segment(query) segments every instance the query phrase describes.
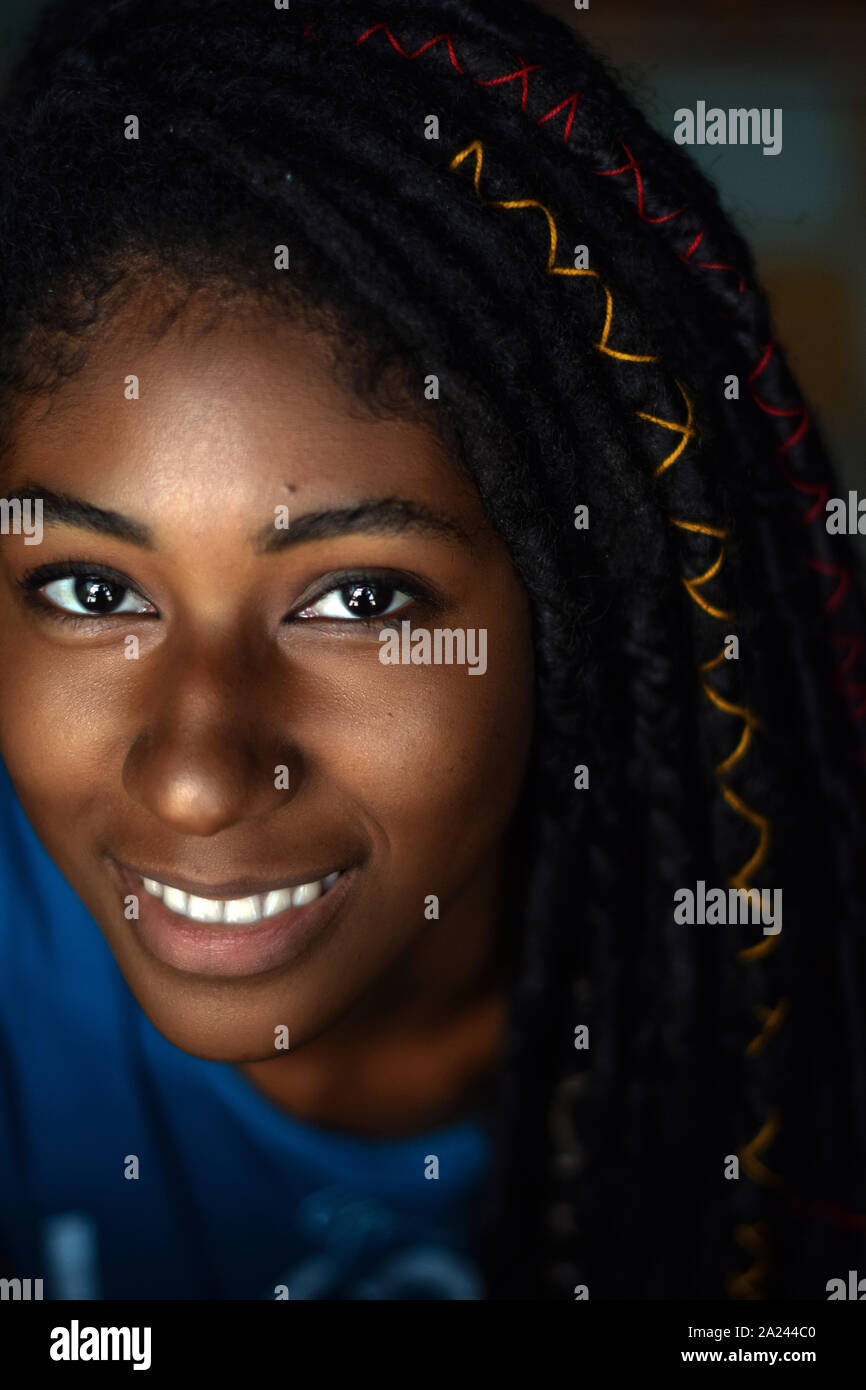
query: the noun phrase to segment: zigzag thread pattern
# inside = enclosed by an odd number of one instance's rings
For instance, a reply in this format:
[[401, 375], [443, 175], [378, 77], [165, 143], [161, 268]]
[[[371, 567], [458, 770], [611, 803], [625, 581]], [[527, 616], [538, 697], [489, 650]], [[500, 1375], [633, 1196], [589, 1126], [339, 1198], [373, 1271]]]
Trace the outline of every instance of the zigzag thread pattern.
[[[617, 359], [636, 362], [658, 362], [656, 355], [629, 353], [611, 348], [609, 340], [613, 318], [613, 295], [596, 270], [556, 265], [558, 234], [555, 220], [549, 209], [537, 199], [491, 200], [484, 198], [479, 189], [484, 155], [483, 142], [475, 140], [452, 159], [449, 167], [453, 172], [467, 159], [474, 157], [473, 187], [480, 199], [488, 205], [513, 210], [536, 208], [542, 212], [547, 222], [549, 235], [547, 270], [550, 274], [598, 279], [605, 296], [605, 317], [599, 340], [593, 345], [597, 350]], [[693, 601], [713, 617], [731, 621], [735, 615], [710, 603], [698, 590], [721, 570], [726, 553], [727, 531], [706, 523], [670, 517], [671, 523], [681, 529], [709, 535], [720, 540], [720, 554], [704, 573], [694, 577], [683, 576], [682, 582]], [[771, 829], [769, 820], [742, 801], [729, 787], [721, 786], [721, 791], [732, 808], [759, 831], [759, 842], [754, 854], [729, 880], [729, 886], [744, 890], [752, 875], [765, 862], [769, 849]], [[753, 711], [727, 701], [705, 681], [702, 687], [713, 704], [725, 712], [742, 719], [744, 726], [740, 740], [733, 752], [715, 767], [720, 777], [738, 763], [746, 751], [759, 720]], [[686, 422], [670, 421], [637, 410], [635, 415], [682, 435], [681, 440], [655, 470], [656, 478], [672, 466], [695, 435], [692, 403], [678, 380], [677, 386], [687, 406]], [[759, 945], [761, 951], [776, 944], [775, 937]], [[715, 658], [702, 669], [717, 665], [721, 658]]]
[[[786, 455], [801, 441], [811, 426], [811, 415], [803, 402], [786, 409], [773, 406], [759, 395], [755, 384], [771, 360], [777, 344], [771, 339], [747, 379], [752, 400], [765, 413], [778, 417], [789, 417], [796, 421], [791, 434], [777, 449], [776, 461], [784, 477], [797, 492], [816, 498], [802, 518], [805, 526], [814, 524], [823, 510], [829, 493], [825, 483], [796, 478], [786, 466]], [[356, 48], [381, 31], [396, 52], [411, 62], [440, 43], [446, 46], [450, 62], [455, 72], [483, 87], [499, 86], [514, 81], [521, 82], [520, 110], [529, 115], [529, 73], [543, 70], [543, 64], [529, 64], [519, 56], [520, 67], [495, 78], [479, 79], [467, 72], [457, 58], [453, 33], [441, 33], [423, 43], [413, 52], [408, 52], [397, 39], [388, 23], [380, 22], [368, 28], [355, 40]], [[866, 682], [851, 680], [851, 668], [865, 654], [862, 643], [856, 634], [844, 632], [829, 637], [832, 646], [852, 644], [855, 655], [851, 663], [836, 663], [837, 687], [848, 703], [854, 722], [866, 719]], [[614, 168], [593, 170], [597, 176], [610, 177], [631, 173], [634, 177], [638, 217], [649, 224], [657, 225], [675, 220], [689, 207], [688, 203], [662, 216], [650, 217], [644, 211], [645, 190], [640, 164], [624, 141], [620, 141], [627, 162]], [[835, 581], [836, 587], [824, 602], [824, 610], [829, 616], [840, 606], [852, 582], [851, 565], [811, 559], [810, 565], [816, 573]], [[562, 138], [566, 146], [569, 142], [581, 93], [573, 90], [545, 114], [534, 118], [536, 124], [543, 125], [567, 109], [569, 114], [563, 125]], [[739, 294], [745, 293], [745, 281], [741, 271], [732, 265], [711, 260], [695, 260], [694, 264], [701, 270], [737, 275]], [[701, 227], [680, 259], [691, 264], [705, 237], [706, 229]]]

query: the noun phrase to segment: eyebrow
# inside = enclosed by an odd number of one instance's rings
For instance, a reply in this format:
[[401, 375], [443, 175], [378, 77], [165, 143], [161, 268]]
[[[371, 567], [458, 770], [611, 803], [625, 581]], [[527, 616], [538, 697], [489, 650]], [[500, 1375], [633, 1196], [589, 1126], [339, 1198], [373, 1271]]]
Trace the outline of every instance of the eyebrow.
[[101, 508], [82, 499], [63, 493], [57, 493], [34, 481], [27, 480], [20, 490], [9, 494], [7, 501], [41, 501], [43, 523], [72, 527], [109, 535], [144, 548], [155, 549], [152, 533], [148, 527], [115, 511]]
[[262, 528], [255, 537], [257, 554], [274, 553], [304, 542], [355, 533], [372, 533], [399, 535], [414, 531], [443, 536], [470, 547], [472, 543], [469, 536], [454, 518], [420, 503], [394, 497], [364, 500], [353, 506], [308, 513], [296, 518], [290, 515], [287, 529], [276, 530], [273, 522]]
[[[471, 548], [472, 540], [462, 526], [451, 516], [418, 502], [395, 497], [363, 500], [349, 507], [322, 510], [295, 517], [290, 512], [286, 529], [276, 529], [275, 520], [263, 526], [250, 538], [256, 553], [261, 555], [281, 552], [306, 542], [357, 533], [400, 535], [415, 532], [444, 536]], [[157, 548], [152, 530], [142, 522], [63, 492], [56, 492], [29, 479], [19, 490], [8, 495], [7, 501], [42, 501], [43, 524], [72, 527], [110, 536], [151, 551]]]

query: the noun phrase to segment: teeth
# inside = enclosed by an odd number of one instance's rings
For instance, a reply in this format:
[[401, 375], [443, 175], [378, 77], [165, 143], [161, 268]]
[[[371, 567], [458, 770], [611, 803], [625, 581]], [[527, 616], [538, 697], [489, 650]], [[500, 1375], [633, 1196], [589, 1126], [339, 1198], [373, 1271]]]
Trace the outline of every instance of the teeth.
[[186, 914], [194, 920], [207, 923], [219, 922], [223, 920], [224, 906], [223, 901], [202, 898], [190, 895], [187, 902]]
[[276, 915], [289, 909], [303, 906], [314, 901], [333, 887], [340, 875], [339, 870], [322, 879], [291, 888], [276, 889], [265, 894], [230, 900], [221, 900], [199, 897], [154, 880], [142, 877], [141, 882], [149, 895], [162, 900], [169, 910], [181, 916], [206, 924], [222, 923], [234, 925], [247, 925]]
[[169, 886], [164, 886], [163, 891], [163, 900], [167, 908], [182, 915], [187, 915], [188, 893]]
[[292, 889], [281, 889], [270, 892], [264, 897], [263, 912], [264, 917], [270, 917], [292, 906]]
[[321, 895], [322, 889], [322, 885], [320, 881], [316, 881], [311, 883], [298, 886], [292, 890], [292, 907], [299, 907], [313, 901]]
[[223, 920], [227, 923], [240, 924], [247, 924], [256, 920], [261, 917], [261, 897], [256, 895], [236, 900], [231, 900], [225, 903]]

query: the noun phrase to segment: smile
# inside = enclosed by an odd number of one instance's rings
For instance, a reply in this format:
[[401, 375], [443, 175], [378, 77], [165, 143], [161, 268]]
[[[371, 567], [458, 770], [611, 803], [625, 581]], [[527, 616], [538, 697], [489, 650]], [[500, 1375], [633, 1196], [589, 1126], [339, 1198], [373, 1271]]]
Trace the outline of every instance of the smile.
[[284, 912], [288, 909], [306, 906], [328, 892], [342, 875], [338, 870], [321, 879], [293, 886], [274, 889], [265, 893], [236, 898], [220, 899], [194, 895], [171, 885], [138, 875], [147, 894], [161, 901], [169, 911], [196, 922], [214, 924], [248, 925]]
[[[123, 924], [150, 957], [177, 970], [196, 975], [239, 979], [290, 966], [318, 942], [323, 942], [344, 918], [360, 878], [360, 863], [346, 863], [341, 869], [315, 876], [311, 865], [306, 882], [299, 882], [300, 872], [288, 883], [276, 875], [265, 877], [246, 876], [211, 882], [170, 874], [174, 883], [155, 878], [151, 866], [141, 863], [136, 869], [106, 855], [121, 892], [124, 909]], [[129, 917], [125, 911], [131, 899], [139, 904], [137, 912]]]

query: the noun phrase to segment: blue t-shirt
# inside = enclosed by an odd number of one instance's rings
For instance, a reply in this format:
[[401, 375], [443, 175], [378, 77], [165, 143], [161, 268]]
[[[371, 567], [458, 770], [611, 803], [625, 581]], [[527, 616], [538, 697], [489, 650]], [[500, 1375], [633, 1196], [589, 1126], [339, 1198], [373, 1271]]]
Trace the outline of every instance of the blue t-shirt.
[[153, 1027], [133, 997], [92, 917], [41, 846], [0, 763], [0, 1278], [42, 1279], [45, 1299], [480, 1299], [486, 1296], [473, 1251], [473, 1220], [489, 1160], [491, 1142], [481, 1120], [466, 1121], [408, 1138], [373, 1139], [335, 1133], [294, 1120], [257, 1091], [232, 1064], [200, 1060], [176, 1048]]

